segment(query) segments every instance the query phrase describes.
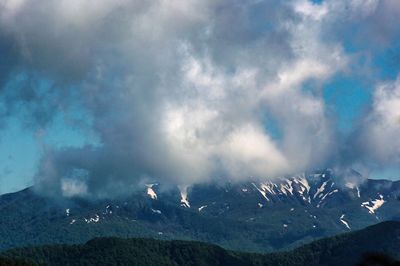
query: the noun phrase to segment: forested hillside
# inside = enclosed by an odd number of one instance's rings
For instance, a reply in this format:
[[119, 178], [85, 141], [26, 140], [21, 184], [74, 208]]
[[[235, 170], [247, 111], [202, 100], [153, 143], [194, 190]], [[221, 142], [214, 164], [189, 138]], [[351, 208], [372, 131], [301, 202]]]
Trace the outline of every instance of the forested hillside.
[[185, 241], [163, 241], [152, 239], [96, 238], [82, 245], [53, 245], [13, 249], [2, 253], [2, 255], [11, 259], [26, 259], [39, 264], [52, 265], [182, 265], [277, 265], [285, 266], [300, 265], [353, 265], [360, 261], [365, 254], [371, 253], [384, 254], [388, 257], [372, 256], [373, 259], [386, 259], [385, 263], [391, 263], [389, 258], [400, 259], [400, 222], [384, 222], [377, 225], [358, 231], [323, 239], [287, 252], [260, 254], [229, 251], [218, 246], [199, 242]]

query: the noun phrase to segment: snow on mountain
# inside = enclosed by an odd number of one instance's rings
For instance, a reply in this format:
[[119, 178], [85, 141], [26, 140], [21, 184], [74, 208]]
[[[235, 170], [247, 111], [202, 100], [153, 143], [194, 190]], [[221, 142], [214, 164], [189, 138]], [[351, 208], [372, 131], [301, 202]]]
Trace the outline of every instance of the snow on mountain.
[[[72, 198], [64, 202], [55, 202], [34, 193], [33, 188], [11, 194], [0, 196], [0, 223], [4, 224], [4, 237], [9, 237], [4, 247], [12, 247], [19, 238], [12, 236], [22, 231], [31, 232], [33, 225], [54, 224], [47, 229], [61, 228], [72, 232], [76, 231], [93, 234], [99, 230], [101, 236], [111, 231], [124, 233], [129, 229], [132, 235], [144, 232], [152, 236], [158, 232], [163, 232], [163, 237], [173, 236], [177, 235], [200, 240], [213, 238], [219, 245], [238, 235], [246, 235], [241, 241], [248, 241], [252, 245], [269, 246], [280, 249], [304, 240], [359, 229], [379, 221], [400, 219], [400, 181], [378, 180], [364, 179], [363, 182], [354, 183], [345, 182], [330, 170], [323, 170], [314, 172], [266, 180], [254, 180], [247, 182], [217, 183], [200, 184], [191, 186], [173, 187], [159, 183], [148, 184], [126, 198], [114, 199], [87, 200], [79, 198]], [[35, 230], [40, 233], [44, 227], [38, 226]], [[260, 235], [266, 240], [260, 245]], [[19, 219], [22, 212], [25, 219]]]
[[345, 220], [345, 214], [342, 214], [340, 218], [340, 220], [350, 231], [351, 229], [348, 222]]
[[[160, 187], [159, 183], [146, 184], [143, 193], [143, 198], [149, 200], [147, 210], [140, 217], [148, 217], [151, 221], [168, 217], [169, 209], [165, 206], [174, 206], [186, 211], [195, 211], [200, 215], [205, 216], [223, 217], [251, 222], [264, 222], [265, 216], [272, 221], [268, 222], [279, 224], [287, 230], [295, 227], [298, 222], [303, 223], [305, 218], [311, 230], [321, 230], [327, 226], [327, 221], [335, 221], [342, 225], [341, 230], [350, 230], [360, 225], [356, 213], [364, 219], [370, 218], [376, 220], [381, 209], [387, 201], [397, 200], [398, 191], [400, 191], [400, 184], [384, 181], [367, 179], [362, 183], [343, 182], [335, 176], [332, 170], [325, 170], [309, 174], [303, 173], [298, 175], [261, 181], [220, 184], [206, 184], [190, 186], [179, 186], [174, 190], [168, 192]], [[71, 226], [76, 223], [100, 223], [114, 216], [119, 217], [121, 213], [117, 204], [110, 202], [102, 209], [92, 210], [85, 215], [79, 217], [69, 208], [64, 208], [64, 215], [70, 218], [68, 222]], [[129, 208], [129, 204], [126, 200], [123, 204], [123, 209]], [[350, 217], [345, 216], [345, 213], [353, 213]], [[135, 222], [137, 218], [129, 219]], [[380, 213], [379, 217], [386, 217]], [[331, 215], [331, 219], [325, 220]], [[96, 212], [102, 214], [97, 216]]]
[[151, 210], [153, 213], [160, 214], [162, 213], [160, 210], [151, 208]]
[[[333, 170], [325, 170], [262, 181], [220, 184], [203, 184], [191, 186], [178, 186], [176, 190], [168, 193], [162, 192], [158, 183], [146, 184], [145, 193], [148, 199], [161, 203], [170, 203], [178, 207], [189, 210], [193, 207], [200, 215], [224, 216], [229, 217], [234, 216], [244, 220], [257, 221], [257, 216], [253, 217], [255, 212], [265, 210], [273, 213], [275, 207], [286, 209], [288, 213], [297, 212], [304, 210], [315, 222], [320, 220], [320, 215], [316, 216], [317, 209], [323, 210], [332, 208], [343, 212], [338, 214], [340, 223], [349, 229], [354, 219], [353, 215], [349, 220], [343, 213], [356, 211], [361, 214], [367, 212], [372, 218], [377, 219], [377, 213], [387, 200], [397, 200], [396, 191], [400, 191], [400, 185], [385, 181], [365, 179], [364, 183], [344, 182], [334, 174]], [[165, 212], [154, 204], [150, 212], [161, 215]], [[107, 206], [104, 214], [112, 214], [113, 208]], [[312, 223], [311, 228], [319, 228], [318, 223]]]
[[[334, 207], [340, 209], [347, 208], [347, 205], [357, 209], [361, 212], [366, 209], [371, 216], [375, 217], [376, 213], [389, 198], [393, 200], [397, 199], [397, 191], [400, 191], [400, 184], [391, 183], [386, 181], [365, 179], [364, 182], [356, 183], [344, 182], [340, 178], [335, 176], [333, 170], [329, 169], [309, 174], [304, 173], [289, 177], [285, 177], [262, 181], [258, 181], [239, 183], [231, 183], [224, 185], [216, 185], [211, 184], [179, 187], [179, 205], [186, 208], [195, 207], [199, 212], [225, 216], [237, 212], [241, 213], [248, 212], [253, 208], [256, 209], [272, 208], [279, 203], [279, 206], [287, 205], [288, 211], [294, 210], [296, 206], [307, 211], [308, 208], [314, 208], [321, 209]], [[347, 227], [351, 227], [348, 220], [341, 216], [340, 221]], [[245, 205], [247, 209], [243, 210]]]
[[188, 208], [190, 208], [190, 204], [188, 200], [188, 190], [187, 192], [188, 187], [186, 186], [180, 186], [179, 189], [180, 189], [181, 201], [180, 199], [181, 206]]
[[369, 212], [370, 214], [374, 214], [376, 210], [380, 208], [385, 202], [382, 195], [379, 195], [379, 198], [374, 200], [369, 201], [361, 203], [361, 207], [365, 207]]
[[147, 194], [151, 197], [149, 198], [156, 199], [157, 199], [157, 195], [153, 189], [153, 186], [157, 184], [146, 184], [147, 190]]
[[100, 220], [99, 214], [98, 216], [96, 213], [94, 217], [86, 218], [84, 218], [84, 221], [87, 223], [93, 223], [91, 222], [98, 223]]
[[204, 205], [198, 208], [198, 210], [199, 212], [203, 210], [203, 209], [207, 207], [207, 205]]
[[327, 182], [323, 182], [322, 184], [317, 190], [313, 197], [314, 200], [320, 193], [322, 193], [325, 189], [326, 184], [327, 186]]

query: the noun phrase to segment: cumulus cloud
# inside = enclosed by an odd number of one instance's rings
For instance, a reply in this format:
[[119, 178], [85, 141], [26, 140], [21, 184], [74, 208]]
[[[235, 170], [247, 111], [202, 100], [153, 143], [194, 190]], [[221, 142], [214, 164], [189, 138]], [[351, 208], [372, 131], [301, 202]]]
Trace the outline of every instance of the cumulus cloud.
[[379, 166], [391, 164], [392, 165], [398, 165], [400, 162], [400, 142], [399, 138], [400, 130], [400, 76], [398, 76], [396, 80], [383, 83], [377, 86], [373, 96], [373, 105], [363, 124], [362, 131], [359, 132], [360, 138], [358, 142], [360, 150], [365, 155], [365, 159], [374, 162]]
[[[195, 183], [216, 180], [242, 180], [248, 178], [268, 178], [322, 166], [337, 152], [337, 135], [320, 90], [322, 84], [338, 73], [346, 70], [350, 59], [344, 51], [341, 40], [324, 37], [335, 30], [340, 32], [342, 26], [358, 19], [352, 18], [347, 22], [342, 22], [340, 11], [350, 18], [356, 16], [353, 10], [363, 10], [363, 18], [378, 19], [382, 3], [351, 1], [351, 8], [345, 8], [345, 1], [325, 1], [319, 5], [305, 0], [280, 2], [274, 1], [165, 1], [104, 0], [96, 2], [77, 0], [5, 0], [0, 7], [0, 53], [10, 55], [7, 66], [2, 68], [0, 79], [4, 105], [1, 115], [17, 114], [18, 107], [24, 109], [30, 123], [45, 129], [55, 112], [68, 114], [71, 109], [84, 113], [99, 140], [99, 144], [81, 147], [46, 148], [35, 177], [38, 189], [46, 193], [69, 196], [108, 196], [133, 191], [138, 183], [151, 178], [185, 186]], [[266, 116], [272, 120], [279, 132], [278, 138], [267, 125]], [[39, 86], [44, 79], [51, 85]], [[311, 81], [314, 86], [304, 86]], [[395, 29], [388, 29], [389, 36]]]

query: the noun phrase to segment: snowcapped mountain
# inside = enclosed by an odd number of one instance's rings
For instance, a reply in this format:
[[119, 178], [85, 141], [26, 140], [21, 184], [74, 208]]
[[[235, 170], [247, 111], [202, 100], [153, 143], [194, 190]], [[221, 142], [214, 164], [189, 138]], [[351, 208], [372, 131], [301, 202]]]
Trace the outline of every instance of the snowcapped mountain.
[[[285, 208], [292, 212], [296, 209], [306, 211], [311, 210], [321, 213], [330, 210], [341, 211], [337, 218], [346, 228], [350, 229], [349, 223], [344, 218], [351, 215], [357, 224], [357, 217], [353, 217], [357, 213], [363, 217], [366, 216], [373, 220], [389, 219], [393, 214], [397, 215], [396, 211], [392, 210], [392, 205], [399, 203], [400, 187], [400, 181], [376, 180], [366, 179], [359, 183], [345, 181], [335, 176], [332, 170], [328, 169], [323, 171], [284, 178], [262, 182], [251, 182], [235, 184], [226, 184], [222, 186], [214, 185], [198, 185], [180, 190], [180, 206], [196, 210], [200, 213], [215, 216], [234, 216], [236, 211], [240, 212], [238, 219], [243, 219], [248, 214], [252, 214], [259, 209], [274, 211], [275, 207]], [[150, 198], [154, 200], [161, 200], [174, 201], [170, 195], [157, 196], [157, 190], [158, 184], [154, 184], [147, 192]]]
[[0, 196], [0, 237], [2, 241], [0, 248], [6, 248], [30, 244], [57, 243], [74, 243], [86, 241], [96, 236], [118, 236], [127, 237], [142, 236], [166, 239], [193, 239], [215, 243], [228, 248], [252, 251], [268, 251], [292, 247], [317, 238], [366, 227], [384, 220], [393, 220], [400, 219], [400, 181], [374, 180], [367, 179], [362, 182], [350, 182], [336, 176], [331, 169], [311, 173], [265, 181], [221, 184], [208, 184], [177, 187], [173, 189], [164, 189], [161, 183], [147, 184], [138, 192], [126, 199], [93, 201], [80, 199], [56, 201], [36, 195], [31, 189]]

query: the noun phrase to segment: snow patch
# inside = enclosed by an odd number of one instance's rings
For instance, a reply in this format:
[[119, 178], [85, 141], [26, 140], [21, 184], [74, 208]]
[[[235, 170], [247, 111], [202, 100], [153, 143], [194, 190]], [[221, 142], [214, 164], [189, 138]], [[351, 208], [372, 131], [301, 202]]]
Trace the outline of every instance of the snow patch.
[[94, 218], [92, 217], [88, 219], [86, 218], [84, 218], [85, 222], [89, 224], [90, 223], [94, 222], [95, 223], [99, 222], [100, 218], [99, 215], [96, 214]]
[[111, 205], [107, 205], [106, 208], [106, 210], [104, 214], [112, 214], [112, 212]]
[[161, 214], [162, 212], [160, 210], [151, 208], [152, 212], [154, 213]]
[[147, 193], [150, 197], [150, 198], [155, 200], [156, 198], [157, 200], [157, 195], [153, 189], [153, 186], [158, 184], [146, 184], [147, 188]]
[[261, 184], [262, 189], [260, 189], [255, 185], [257, 184], [253, 183], [252, 184], [261, 194], [268, 202], [269, 200], [267, 196], [266, 197], [266, 192], [264, 190], [263, 184]]
[[[308, 194], [310, 190], [310, 186], [307, 180], [304, 176], [300, 176], [295, 178], [295, 182], [300, 184], [300, 188], [299, 193], [304, 201], [309, 201], [307, 202], [311, 203], [310, 197]], [[308, 197], [305, 196], [307, 195]]]
[[180, 203], [181, 201], [181, 206], [185, 207], [186, 208], [190, 208], [190, 204], [188, 200], [187, 188], [189, 187], [186, 186], [179, 186], [181, 198]]
[[340, 218], [340, 220], [350, 231], [351, 229], [348, 222], [345, 220], [344, 221], [345, 216], [343, 213]]
[[306, 190], [307, 192], [307, 194], [310, 190], [310, 186], [307, 179], [304, 177], [299, 177], [301, 178], [297, 179], [303, 186]]
[[318, 205], [320, 205], [321, 202], [327, 197], [333, 194], [338, 192], [338, 189], [336, 189], [324, 195], [320, 201]]
[[363, 202], [361, 205], [361, 207], [365, 207], [369, 212], [370, 214], [374, 214], [376, 210], [380, 208], [385, 202], [382, 195], [379, 195], [379, 198], [371, 201], [369, 202]]
[[269, 193], [274, 195], [277, 193], [274, 190], [275, 186], [276, 187], [278, 186], [270, 181], [267, 182], [259, 184], [261, 185], [261, 189], [266, 192], [270, 192]]
[[289, 195], [286, 193], [289, 192], [292, 196], [293, 194], [293, 190], [292, 183], [294, 183], [290, 180], [285, 180], [287, 184], [281, 184], [280, 188], [281, 192], [285, 194], [285, 195]]
[[327, 181], [325, 181], [317, 190], [313, 197], [315, 199], [318, 195], [318, 194], [322, 193], [325, 189], [326, 184], [327, 186]]
[[198, 210], [199, 212], [203, 210], [203, 209], [207, 207], [207, 205], [204, 205], [198, 208]]

